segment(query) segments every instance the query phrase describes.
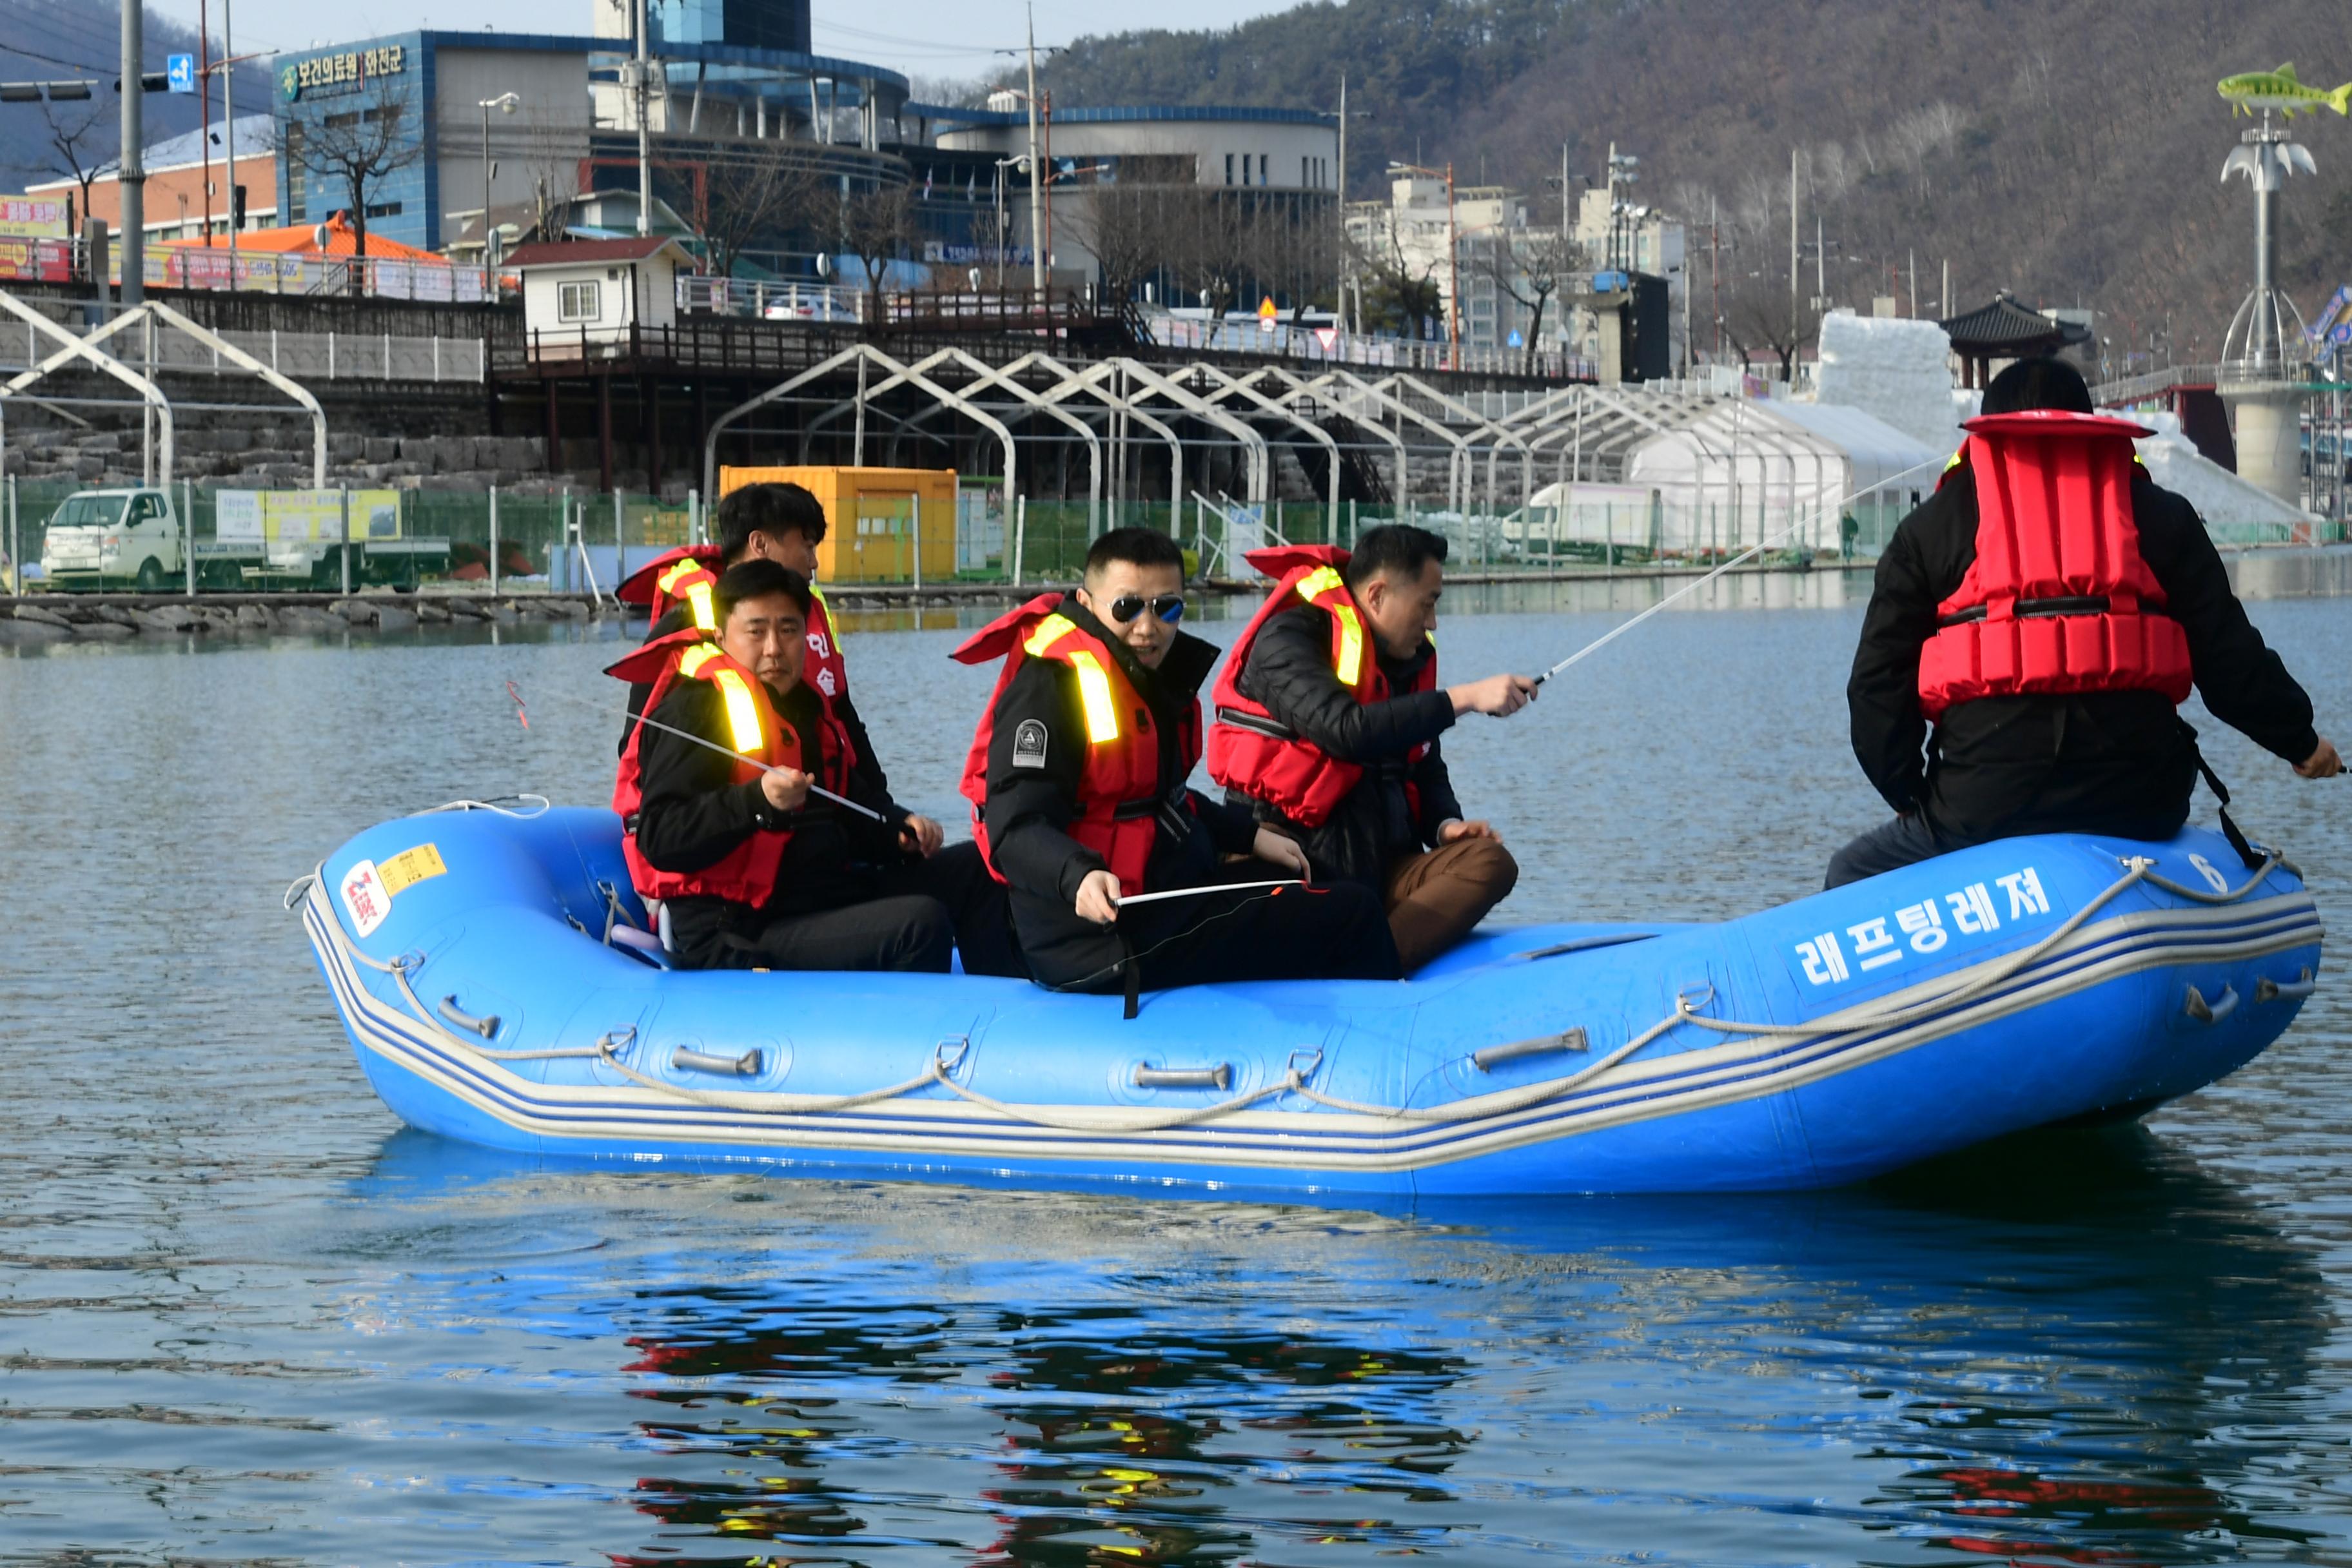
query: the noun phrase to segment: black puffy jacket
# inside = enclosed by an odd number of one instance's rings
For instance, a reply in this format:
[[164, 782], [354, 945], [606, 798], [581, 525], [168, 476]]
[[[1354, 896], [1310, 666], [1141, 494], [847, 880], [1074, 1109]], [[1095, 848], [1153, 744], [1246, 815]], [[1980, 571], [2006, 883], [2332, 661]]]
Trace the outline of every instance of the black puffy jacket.
[[[2042, 832], [2081, 831], [2148, 839], [2168, 838], [2186, 822], [2196, 775], [2195, 733], [2162, 693], [2140, 691], [1983, 698], [1953, 706], [1930, 733], [1917, 694], [1920, 651], [1937, 628], [1937, 605], [1958, 589], [1975, 557], [1979, 517], [1973, 475], [1962, 468], [1899, 524], [1879, 563], [1848, 689], [1853, 745], [1871, 783], [1899, 814], [1923, 809], [1930, 824], [1962, 841]], [[2311, 700], [2248, 619], [2201, 521], [2189, 502], [2134, 470], [2132, 501], [2142, 554], [2168, 597], [2165, 611], [2185, 628], [2197, 689], [2211, 712], [2280, 757], [2299, 763], [2317, 748]]]
[[[1433, 846], [1439, 825], [1462, 816], [1437, 740], [1456, 720], [1451, 700], [1443, 690], [1410, 693], [1369, 705], [1360, 701], [1332, 669], [1329, 615], [1315, 605], [1304, 605], [1274, 616], [1262, 625], [1237, 682], [1240, 690], [1294, 732], [1335, 758], [1364, 765], [1365, 774], [1322, 826], [1311, 829], [1294, 823], [1266, 803], [1251, 802], [1259, 819], [1301, 842], [1317, 879], [1354, 881], [1379, 889], [1397, 858]], [[1425, 648], [1415, 659], [1397, 660], [1381, 655], [1381, 666], [1391, 690], [1404, 691], [1434, 650]], [[1425, 742], [1430, 749], [1418, 763], [1407, 763], [1408, 752]], [[1407, 780], [1417, 785], [1420, 810], [1411, 809]]]

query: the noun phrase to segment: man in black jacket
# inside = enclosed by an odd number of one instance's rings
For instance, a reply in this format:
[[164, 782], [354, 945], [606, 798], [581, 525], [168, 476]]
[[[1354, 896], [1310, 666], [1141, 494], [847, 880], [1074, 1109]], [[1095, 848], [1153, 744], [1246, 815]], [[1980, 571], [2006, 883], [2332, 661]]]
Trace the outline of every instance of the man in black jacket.
[[1237, 791], [1233, 798], [1254, 808], [1259, 821], [1299, 844], [1318, 878], [1360, 885], [1381, 895], [1406, 973], [1454, 945], [1513, 889], [1518, 868], [1489, 822], [1467, 818], [1451, 784], [1439, 737], [1465, 712], [1507, 718], [1534, 699], [1537, 688], [1529, 679], [1507, 673], [1444, 689], [1422, 677], [1435, 659], [1434, 634], [1447, 543], [1444, 537], [1406, 524], [1366, 531], [1348, 558], [1341, 578], [1365, 625], [1390, 697], [1360, 701], [1334, 670], [1330, 612], [1303, 599], [1265, 619], [1249, 648], [1235, 687], [1301, 742], [1364, 772], [1320, 826], [1305, 827], [1271, 804]]
[[[1898, 816], [1843, 847], [1831, 860], [1825, 885], [1832, 888], [1990, 839], [2046, 832], [2084, 832], [2154, 841], [2171, 837], [2185, 823], [2200, 763], [2192, 731], [2163, 692], [2144, 689], [1990, 696], [1954, 704], [1930, 731], [1918, 691], [1922, 648], [1939, 628], [1939, 605], [1957, 592], [1977, 556], [1977, 476], [1964, 467], [1900, 523], [1880, 561], [1848, 687], [1853, 745], [1865, 773]], [[2247, 618], [2201, 521], [2187, 500], [2155, 485], [2135, 463], [2130, 495], [2141, 555], [2165, 594], [2163, 611], [2185, 631], [2196, 687], [2211, 713], [2314, 779], [2343, 771], [2335, 748], [2315, 731], [2311, 700]], [[2046, 408], [2094, 412], [2083, 378], [2061, 361], [2034, 359], [2012, 364], [1988, 385], [1982, 406], [1986, 415]]]
[[[1123, 887], [1107, 852], [1076, 837], [1083, 814], [1091, 729], [1081, 677], [1073, 664], [1038, 653], [1024, 658], [996, 696], [986, 756], [982, 820], [995, 868], [1006, 880], [1022, 952], [1034, 979], [1057, 989], [1139, 992], [1219, 981], [1298, 977], [1394, 978], [1400, 971], [1378, 903], [1360, 889], [1289, 887], [1269, 891], [1204, 894], [1121, 910], [1120, 896], [1305, 875], [1297, 846], [1257, 826], [1246, 807], [1216, 804], [1185, 785], [1199, 753], [1199, 688], [1218, 656], [1217, 647], [1177, 629], [1183, 612], [1181, 552], [1171, 539], [1142, 528], [1108, 532], [1090, 548], [1082, 585], [1053, 609], [1094, 657], [1097, 648], [1117, 663], [1117, 683], [1143, 702], [1157, 751], [1158, 806], [1137, 814], [1153, 825], [1139, 887]], [[1122, 715], [1130, 743], [1148, 727]]]
[[[656, 870], [688, 879], [719, 865], [758, 833], [789, 833], [769, 896], [757, 907], [711, 893], [674, 893], [665, 899], [670, 949], [687, 968], [949, 971], [952, 948], [961, 945], [969, 973], [1015, 973], [1001, 894], [971, 843], [942, 850], [940, 826], [897, 805], [862, 747], [844, 763], [845, 731], [830, 720], [824, 697], [803, 680], [809, 593], [805, 579], [772, 561], [750, 561], [721, 574], [715, 595], [721, 649], [757, 676], [804, 767], [774, 767], [742, 783], [730, 756], [683, 738], [697, 734], [730, 752], [735, 743], [723, 692], [709, 679], [678, 679], [655, 710], [638, 742], [642, 797], [636, 828], [637, 851]], [[819, 780], [877, 815], [879, 821], [812, 793]]]

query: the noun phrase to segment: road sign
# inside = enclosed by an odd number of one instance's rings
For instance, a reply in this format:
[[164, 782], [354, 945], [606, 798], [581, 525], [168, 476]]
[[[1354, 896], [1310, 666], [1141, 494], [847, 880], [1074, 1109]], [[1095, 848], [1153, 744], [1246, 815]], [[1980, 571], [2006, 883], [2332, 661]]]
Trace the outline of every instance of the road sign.
[[1524, 339], [1520, 331], [1515, 329], [1508, 334], [1507, 346], [1516, 349], [1525, 346]]
[[194, 58], [191, 53], [167, 55], [167, 70], [168, 90], [174, 93], [190, 94], [196, 90], [196, 72]]
[[1275, 329], [1278, 317], [1277, 308], [1269, 294], [1263, 298], [1257, 312], [1262, 331], [1271, 331]]

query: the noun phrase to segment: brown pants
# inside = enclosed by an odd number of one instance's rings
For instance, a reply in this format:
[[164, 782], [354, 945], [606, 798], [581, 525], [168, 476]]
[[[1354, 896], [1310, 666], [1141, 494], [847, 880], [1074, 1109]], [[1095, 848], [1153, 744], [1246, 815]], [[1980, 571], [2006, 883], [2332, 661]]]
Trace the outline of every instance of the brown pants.
[[1401, 858], [1389, 869], [1383, 898], [1402, 967], [1408, 974], [1457, 943], [1513, 889], [1518, 873], [1515, 860], [1497, 840], [1482, 837], [1460, 838], [1434, 849]]

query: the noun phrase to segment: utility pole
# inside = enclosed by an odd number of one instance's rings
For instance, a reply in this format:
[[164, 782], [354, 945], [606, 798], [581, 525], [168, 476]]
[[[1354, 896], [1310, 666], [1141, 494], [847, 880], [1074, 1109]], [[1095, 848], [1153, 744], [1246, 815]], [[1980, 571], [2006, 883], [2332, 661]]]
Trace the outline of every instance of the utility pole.
[[1793, 342], [1799, 331], [1800, 314], [1800, 273], [1801, 262], [1799, 163], [1799, 151], [1792, 146], [1790, 178], [1790, 333], [1792, 341], [1791, 363], [1793, 373]]
[[[197, 53], [197, 72], [200, 103], [199, 132], [204, 245], [209, 250], [211, 236], [213, 183], [209, 150], [211, 53], [209, 48], [206, 0], [199, 0], [199, 46]], [[231, 150], [233, 168], [233, 136]]]
[[143, 303], [143, 165], [142, 143], [143, 133], [143, 0], [121, 0], [121, 99], [119, 185], [121, 273], [121, 302], [127, 307]]
[[[651, 177], [650, 140], [647, 121], [649, 59], [648, 15], [646, 0], [636, 0], [635, 20], [635, 42], [634, 94], [637, 137], [638, 194], [637, 234], [642, 237], [650, 235]], [[487, 259], [488, 202], [486, 184], [484, 217], [485, 256]]]
[[1561, 150], [1560, 186], [1562, 204], [1561, 233], [1561, 267], [1566, 268], [1571, 265], [1572, 249], [1571, 190], [1570, 180], [1570, 144], [1564, 141]]
[[1347, 78], [1343, 72], [1339, 84], [1339, 109], [1337, 191], [1337, 221], [1340, 275], [1335, 298], [1334, 325], [1339, 325], [1345, 309], [1349, 286], [1353, 271], [1353, 258], [1347, 233], [1346, 214], [1347, 135], [1348, 132]]
[[1825, 245], [1822, 216], [1817, 210], [1816, 220], [1816, 241], [1817, 285], [1815, 309], [1820, 311], [1828, 309], [1825, 279]]
[[1723, 322], [1719, 295], [1719, 198], [1710, 195], [1710, 300], [1713, 321], [1713, 359], [1715, 363], [1721, 363], [1723, 353]]
[[1045, 258], [1044, 247], [1043, 176], [1040, 151], [1039, 107], [1036, 86], [1034, 0], [1027, 7], [1027, 106], [1032, 247], [1033, 307], [1043, 310], [1045, 295]]
[[1942, 292], [1939, 300], [1939, 319], [1948, 319], [1955, 314], [1952, 309], [1950, 294], [1951, 288], [1949, 261], [1947, 257], [1942, 263]]
[[1908, 275], [1911, 303], [1911, 316], [1916, 319], [1919, 316], [1919, 302], [1917, 291], [1916, 258], [1915, 247], [1908, 251]]
[[228, 286], [232, 291], [237, 287], [237, 235], [239, 224], [236, 131], [234, 110], [234, 71], [235, 58], [231, 0], [224, 0], [224, 114], [226, 129], [228, 234]]

